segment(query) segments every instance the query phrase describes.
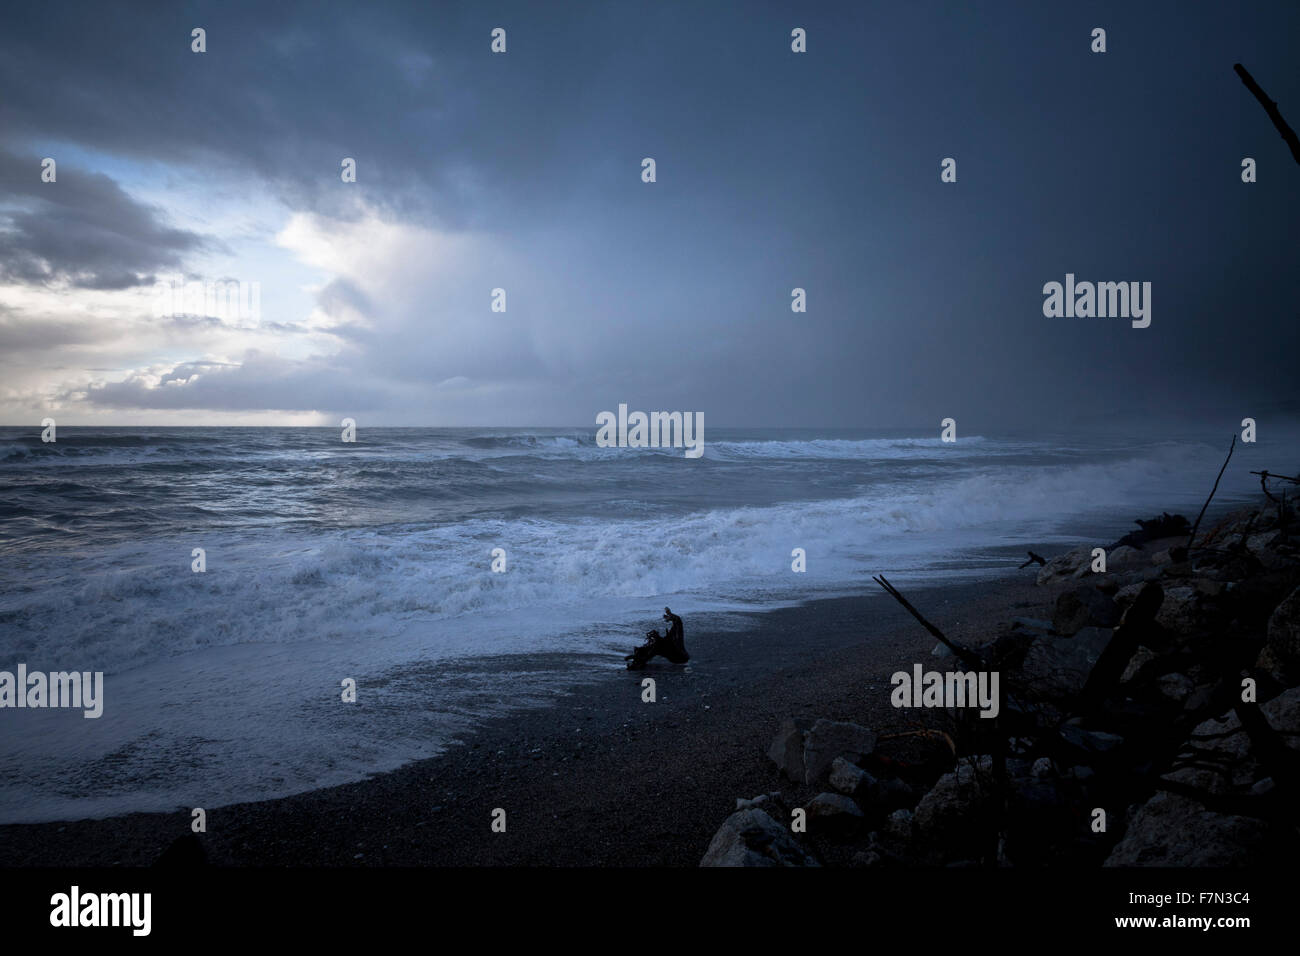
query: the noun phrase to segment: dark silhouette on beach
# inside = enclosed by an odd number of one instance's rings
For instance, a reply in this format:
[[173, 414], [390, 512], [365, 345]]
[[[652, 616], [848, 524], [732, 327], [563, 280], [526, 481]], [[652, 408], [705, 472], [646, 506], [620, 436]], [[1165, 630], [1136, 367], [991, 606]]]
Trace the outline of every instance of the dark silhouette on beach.
[[670, 626], [666, 634], [662, 635], [656, 630], [647, 631], [647, 642], [625, 657], [628, 669], [643, 669], [648, 661], [657, 656], [662, 656], [671, 662], [677, 664], [686, 664], [690, 659], [684, 645], [684, 629], [681, 618], [671, 612], [670, 608], [665, 607], [663, 616]]

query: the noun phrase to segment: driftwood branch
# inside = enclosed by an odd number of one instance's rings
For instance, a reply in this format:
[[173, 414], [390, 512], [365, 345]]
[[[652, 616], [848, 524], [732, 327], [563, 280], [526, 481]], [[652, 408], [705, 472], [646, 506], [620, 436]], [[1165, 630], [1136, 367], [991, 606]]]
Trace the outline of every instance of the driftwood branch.
[[1300, 477], [1294, 477], [1281, 475], [1264, 470], [1265, 471], [1252, 471], [1250, 474], [1259, 475], [1266, 479], [1272, 478], [1276, 479], [1289, 481], [1295, 483], [1300, 484]]
[[972, 651], [950, 640], [934, 625], [927, 620], [884, 576], [872, 576], [878, 584], [907, 610], [928, 631], [955, 654], [964, 664], [979, 669], [983, 663], [981, 658]]
[[1209, 496], [1203, 506], [1193, 527], [1186, 546], [1190, 550], [1194, 540], [1201, 521], [1217, 489], [1218, 485], [1235, 449], [1236, 434], [1234, 433], [1228, 454], [1214, 484]]
[[1028, 551], [1028, 560], [1020, 565], [1018, 569], [1023, 569], [1035, 562], [1041, 566], [1045, 566], [1047, 562], [1044, 558], [1031, 551]]
[[1295, 132], [1286, 122], [1278, 109], [1277, 103], [1268, 96], [1242, 64], [1237, 63], [1233, 68], [1244, 84], [1260, 103], [1285, 142], [1289, 147], [1293, 158], [1300, 164], [1300, 140]]

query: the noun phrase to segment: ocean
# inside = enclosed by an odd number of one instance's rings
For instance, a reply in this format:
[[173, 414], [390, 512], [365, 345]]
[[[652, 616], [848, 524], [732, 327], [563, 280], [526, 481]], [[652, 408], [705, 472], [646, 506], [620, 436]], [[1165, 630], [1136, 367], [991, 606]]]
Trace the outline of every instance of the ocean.
[[[0, 710], [0, 823], [35, 822], [266, 799], [357, 779], [438, 753], [485, 716], [553, 700], [573, 682], [605, 677], [669, 605], [686, 619], [687, 647], [702, 629], [735, 627], [736, 613], [876, 590], [869, 577], [883, 572], [899, 585], [1005, 574], [1030, 547], [1112, 542], [1138, 517], [1171, 509], [1194, 519], [1223, 460], [1230, 433], [1132, 436], [937, 436], [839, 431], [706, 429], [703, 458], [687, 459], [682, 450], [597, 447], [594, 429], [361, 429], [351, 444], [334, 428], [59, 428], [57, 443], [43, 444], [37, 427], [0, 428], [0, 670], [104, 671], [104, 716], [86, 720], [80, 710]], [[1259, 488], [1249, 469], [1280, 468], [1263, 433], [1258, 444], [1239, 445], [1215, 506], [1240, 502]], [[341, 702], [342, 681], [357, 681], [357, 703]], [[804, 549], [806, 572], [792, 571], [793, 549]], [[494, 549], [504, 550], [505, 572], [493, 571]], [[193, 571], [195, 549], [203, 549], [205, 571]]]

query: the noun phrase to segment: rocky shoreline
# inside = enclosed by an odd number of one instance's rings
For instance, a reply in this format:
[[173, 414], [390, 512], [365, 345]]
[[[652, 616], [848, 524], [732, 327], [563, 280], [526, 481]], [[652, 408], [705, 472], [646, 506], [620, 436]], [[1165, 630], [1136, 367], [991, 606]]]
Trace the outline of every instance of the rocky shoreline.
[[803, 715], [786, 718], [767, 751], [783, 785], [753, 798], [740, 797], [705, 851], [701, 866], [843, 865], [866, 866], [1250, 866], [1283, 863], [1295, 852], [1300, 801], [1300, 551], [1293, 510], [1270, 498], [1229, 515], [1190, 544], [1185, 518], [1163, 515], [1105, 549], [1104, 563], [1089, 545], [1043, 561], [1036, 584], [1053, 606], [1052, 620], [1021, 618], [965, 643], [942, 640], [924, 667], [947, 672], [995, 671], [1001, 678], [1000, 709], [993, 720], [966, 706], [914, 711], [914, 729], [880, 733], [856, 722]]

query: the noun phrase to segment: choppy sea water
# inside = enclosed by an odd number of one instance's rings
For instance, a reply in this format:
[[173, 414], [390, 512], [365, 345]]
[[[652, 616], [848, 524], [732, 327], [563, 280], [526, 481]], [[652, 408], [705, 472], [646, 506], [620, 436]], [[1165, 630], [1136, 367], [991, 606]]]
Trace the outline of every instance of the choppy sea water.
[[[1224, 436], [1073, 437], [961, 436], [955, 444], [916, 435], [796, 430], [706, 430], [704, 457], [688, 460], [681, 449], [598, 448], [593, 429], [361, 429], [356, 444], [343, 443], [336, 428], [60, 428], [56, 444], [42, 444], [37, 428], [0, 428], [0, 669], [105, 671], [104, 716], [90, 721], [76, 711], [0, 709], [0, 822], [24, 822], [220, 804], [273, 797], [352, 780], [434, 754], [484, 715], [546, 699], [569, 681], [529, 655], [572, 652], [575, 678], [599, 677], [670, 605], [692, 625], [737, 610], [761, 609], [864, 590], [879, 571], [899, 582], [1003, 574], [1009, 547], [1026, 542], [1072, 544], [1084, 533], [1118, 537], [1134, 517], [1169, 509], [1195, 516], [1226, 452]], [[1278, 466], [1263, 435], [1258, 445], [1240, 445], [1215, 501], [1227, 505], [1258, 488], [1248, 469]], [[360, 702], [340, 703], [340, 681], [357, 679]], [[791, 572], [795, 547], [806, 551], [806, 573]], [[506, 573], [491, 571], [495, 548], [505, 549]], [[191, 571], [194, 548], [205, 550], [206, 572]], [[508, 673], [488, 664], [500, 655], [515, 655]]]

